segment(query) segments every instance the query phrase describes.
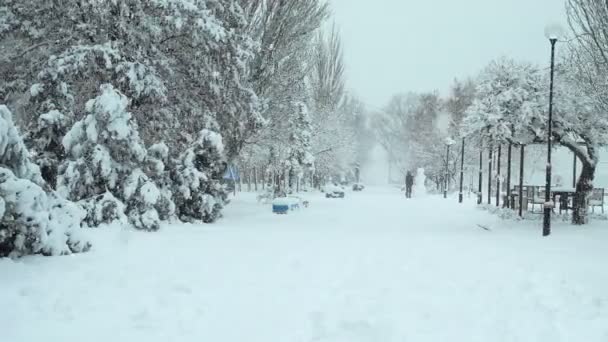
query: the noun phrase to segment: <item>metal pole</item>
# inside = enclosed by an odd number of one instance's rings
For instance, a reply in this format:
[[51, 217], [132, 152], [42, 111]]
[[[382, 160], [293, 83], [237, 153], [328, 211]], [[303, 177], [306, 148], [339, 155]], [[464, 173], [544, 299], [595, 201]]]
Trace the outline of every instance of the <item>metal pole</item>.
[[512, 154], [512, 143], [510, 142], [509, 141], [507, 155], [508, 160], [507, 171], [507, 181], [506, 185], [507, 189], [507, 208], [511, 208], [511, 182]]
[[551, 61], [550, 84], [549, 109], [548, 122], [548, 131], [547, 154], [546, 176], [545, 197], [545, 201], [543, 223], [543, 236], [548, 236], [551, 232], [551, 221], [552, 205], [550, 205], [551, 201], [551, 183], [552, 169], [551, 160], [552, 138], [552, 123], [553, 101], [554, 68], [555, 46], [557, 39], [551, 39]]
[[497, 168], [496, 187], [497, 185], [496, 192], [496, 206], [498, 207], [500, 206], [501, 180], [500, 182], [501, 172], [501, 160], [502, 144], [499, 144], [498, 148], [497, 161]]
[[518, 199], [519, 201], [519, 216], [523, 218], [523, 195], [524, 173], [524, 165], [525, 149], [525, 145], [522, 144], [520, 147], [520, 162], [519, 189]]
[[459, 203], [463, 203], [463, 189], [464, 175], [464, 171], [465, 143], [465, 138], [462, 138], [461, 157], [460, 179], [459, 199]]
[[478, 190], [478, 198], [477, 203], [478, 205], [482, 204], [483, 198], [482, 200], [483, 192], [483, 188], [482, 190], [483, 184], [483, 148], [480, 148], [479, 161], [479, 169]]
[[494, 147], [490, 147], [489, 151], [488, 164], [488, 195], [487, 204], [491, 206], [492, 188], [491, 190], [492, 182], [492, 163], [493, 153], [492, 148]]
[[450, 144], [447, 144], [446, 160], [446, 164], [444, 180], [444, 198], [447, 198], [448, 185], [449, 185], [448, 181], [449, 167], [449, 158]]

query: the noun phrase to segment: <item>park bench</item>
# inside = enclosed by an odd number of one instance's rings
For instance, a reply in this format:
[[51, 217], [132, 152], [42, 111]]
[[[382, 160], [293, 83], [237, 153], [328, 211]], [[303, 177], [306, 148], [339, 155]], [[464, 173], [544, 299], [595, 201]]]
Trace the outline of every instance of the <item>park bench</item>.
[[594, 213], [595, 207], [601, 207], [602, 213], [604, 213], [604, 197], [605, 189], [603, 188], [597, 188], [593, 189], [591, 197], [589, 201], [589, 205], [592, 209], [592, 213], [593, 211]]

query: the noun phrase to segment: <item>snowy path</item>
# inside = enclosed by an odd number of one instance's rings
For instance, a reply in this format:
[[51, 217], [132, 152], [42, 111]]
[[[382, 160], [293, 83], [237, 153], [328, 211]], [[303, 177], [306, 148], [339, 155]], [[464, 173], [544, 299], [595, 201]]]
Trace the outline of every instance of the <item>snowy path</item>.
[[[52, 341], [207, 341], [211, 342], [464, 341], [608, 341], [608, 224], [603, 221], [583, 230], [562, 224], [549, 239], [540, 238], [539, 222], [511, 228], [512, 222], [502, 222], [467, 203], [461, 207], [453, 201], [435, 197], [406, 201], [396, 190], [386, 188], [348, 194], [346, 199], [329, 200], [314, 195], [310, 208], [288, 216], [276, 216], [254, 203], [252, 195], [243, 195], [226, 211], [226, 218], [216, 225], [166, 227], [162, 232], [151, 234], [105, 230], [95, 232], [96, 250], [87, 254], [56, 258], [32, 257], [17, 261], [0, 260], [0, 339], [7, 342]], [[477, 223], [492, 227], [490, 232], [478, 228]]]

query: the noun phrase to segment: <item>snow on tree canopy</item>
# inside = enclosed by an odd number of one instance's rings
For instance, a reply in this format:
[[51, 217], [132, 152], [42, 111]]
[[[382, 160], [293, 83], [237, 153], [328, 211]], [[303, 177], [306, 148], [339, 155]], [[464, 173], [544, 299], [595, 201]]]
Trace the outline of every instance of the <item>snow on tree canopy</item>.
[[12, 121], [11, 114], [5, 106], [0, 106], [0, 257], [10, 256], [15, 257], [32, 254], [60, 255], [89, 250], [90, 246], [83, 234], [80, 226], [85, 214], [78, 206], [61, 198], [52, 192], [48, 192], [43, 188], [44, 184], [37, 166], [30, 161], [28, 153]]
[[529, 129], [531, 122], [536, 121], [542, 116], [545, 103], [541, 95], [541, 78], [537, 68], [527, 63], [519, 63], [509, 58], [502, 58], [491, 62], [479, 76], [475, 100], [466, 112], [462, 125], [462, 134], [474, 137], [484, 137], [487, 141], [500, 142], [526, 142], [531, 139]]

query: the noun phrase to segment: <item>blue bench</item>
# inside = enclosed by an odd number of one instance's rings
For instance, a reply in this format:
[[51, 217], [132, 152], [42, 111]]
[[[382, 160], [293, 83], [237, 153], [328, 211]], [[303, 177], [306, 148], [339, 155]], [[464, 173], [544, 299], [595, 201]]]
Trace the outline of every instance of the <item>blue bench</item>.
[[272, 206], [272, 212], [276, 214], [286, 214], [290, 211], [300, 209], [300, 199], [293, 197], [285, 197], [283, 198], [278, 198], [273, 201]]

